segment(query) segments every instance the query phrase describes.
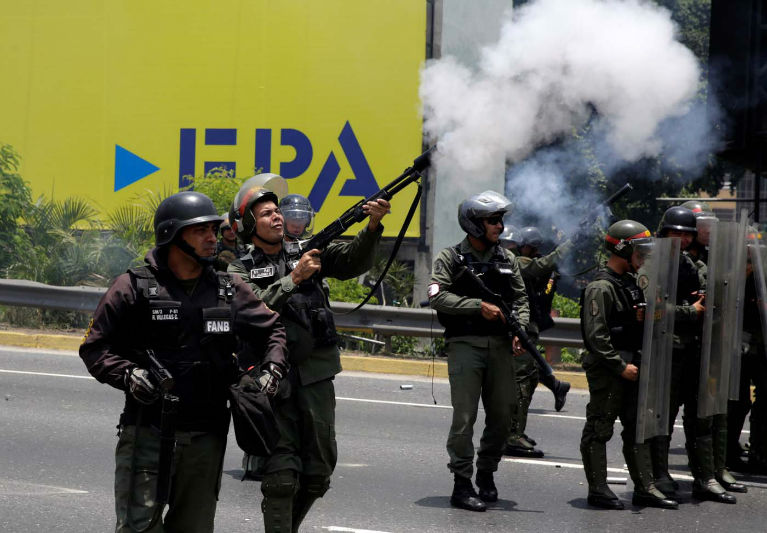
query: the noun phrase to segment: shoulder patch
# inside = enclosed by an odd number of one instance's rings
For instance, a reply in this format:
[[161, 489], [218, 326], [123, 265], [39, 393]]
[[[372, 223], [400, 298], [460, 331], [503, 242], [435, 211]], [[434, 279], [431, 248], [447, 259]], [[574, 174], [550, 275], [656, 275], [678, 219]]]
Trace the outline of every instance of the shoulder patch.
[[591, 316], [597, 316], [599, 313], [599, 307], [598, 303], [596, 299], [592, 299], [589, 306], [590, 308], [590, 312]]
[[641, 290], [646, 290], [649, 285], [649, 279], [646, 274], [642, 274], [638, 277], [637, 284]]
[[444, 268], [442, 261], [439, 260], [435, 262], [434, 267], [434, 274], [440, 274], [443, 272]]
[[433, 283], [428, 286], [427, 291], [428, 297], [431, 298], [435, 296], [439, 293], [440, 288], [438, 283]]

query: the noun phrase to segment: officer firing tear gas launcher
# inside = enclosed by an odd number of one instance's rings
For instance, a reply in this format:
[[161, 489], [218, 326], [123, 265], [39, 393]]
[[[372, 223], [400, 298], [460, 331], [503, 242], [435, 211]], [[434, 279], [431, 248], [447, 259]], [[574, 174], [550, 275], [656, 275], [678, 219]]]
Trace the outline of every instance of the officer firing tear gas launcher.
[[[234, 199], [230, 215], [233, 227], [242, 241], [249, 244], [245, 255], [231, 263], [228, 270], [244, 277], [259, 297], [280, 313], [286, 327], [291, 371], [275, 373], [274, 413], [281, 436], [271, 455], [265, 459], [261, 488], [264, 498], [262, 504], [265, 532], [296, 531], [316, 501], [327, 492], [336, 463], [334, 376], [342, 370], [333, 317], [323, 283], [324, 278], [351, 279], [367, 271], [372, 265], [383, 229], [380, 221], [390, 208], [389, 199], [407, 185], [418, 180], [421, 172], [429, 166], [428, 151], [399, 177], [369, 198], [357, 203], [331, 224], [306, 241], [291, 242], [305, 233], [287, 225], [280, 208], [281, 200], [287, 200], [287, 183], [282, 177], [272, 174], [255, 175], [243, 184]], [[331, 242], [351, 226], [369, 217], [368, 223], [350, 243]], [[293, 209], [302, 203], [298, 197], [296, 205], [285, 201], [285, 206]], [[417, 193], [405, 227], [420, 197]]]

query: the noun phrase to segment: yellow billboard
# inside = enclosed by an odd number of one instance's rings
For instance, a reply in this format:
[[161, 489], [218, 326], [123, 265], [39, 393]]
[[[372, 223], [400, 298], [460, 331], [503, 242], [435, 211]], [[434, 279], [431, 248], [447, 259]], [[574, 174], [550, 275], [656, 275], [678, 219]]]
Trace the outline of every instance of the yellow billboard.
[[[0, 142], [13, 145], [22, 157], [21, 174], [32, 184], [34, 194], [86, 197], [106, 213], [145, 190], [175, 190], [187, 184], [186, 175], [199, 176], [214, 167], [230, 168], [243, 181], [257, 169], [281, 174], [288, 179], [290, 192], [307, 195], [318, 212], [317, 229], [336, 218], [342, 211], [395, 178], [421, 152], [422, 132], [418, 106], [418, 72], [425, 56], [426, 2], [411, 0], [189, 0], [174, 3], [143, 0], [38, 0], [26, 2], [0, 1], [0, 69], [4, 79], [0, 96]], [[387, 235], [395, 235], [414, 193], [413, 186], [396, 197], [392, 216], [387, 222]], [[413, 224], [407, 236], [418, 236], [418, 224]]]

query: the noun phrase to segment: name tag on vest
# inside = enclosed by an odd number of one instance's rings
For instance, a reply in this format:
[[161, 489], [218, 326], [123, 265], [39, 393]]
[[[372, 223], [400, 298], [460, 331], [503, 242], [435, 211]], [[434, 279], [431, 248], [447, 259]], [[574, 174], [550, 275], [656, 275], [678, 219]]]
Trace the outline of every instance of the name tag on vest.
[[179, 320], [179, 308], [151, 308], [151, 317], [152, 321], [172, 321]]
[[252, 269], [250, 272], [250, 279], [256, 279], [270, 277], [274, 276], [275, 272], [275, 267], [272, 265], [268, 266], [268, 267]]
[[231, 329], [231, 324], [229, 320], [214, 320], [208, 319], [204, 321], [204, 333], [211, 334], [230, 333]]
[[513, 272], [512, 268], [508, 267], [499, 266], [498, 268], [498, 272], [501, 274], [508, 275], [512, 274]]

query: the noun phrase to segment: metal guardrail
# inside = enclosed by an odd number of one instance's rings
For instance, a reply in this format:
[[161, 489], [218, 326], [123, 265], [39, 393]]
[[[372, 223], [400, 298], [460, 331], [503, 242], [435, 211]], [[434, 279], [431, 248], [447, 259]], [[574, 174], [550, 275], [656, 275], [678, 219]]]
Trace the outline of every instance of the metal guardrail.
[[[368, 331], [386, 336], [397, 335], [420, 337], [437, 337], [442, 335], [444, 330], [437, 320], [435, 312], [429, 309], [420, 309], [373, 305], [367, 305], [353, 314], [346, 314], [354, 308], [357, 304], [341, 302], [331, 302], [332, 309], [336, 312], [335, 321], [337, 329], [351, 331]], [[31, 281], [0, 279], [0, 305], [20, 306], [88, 312], [93, 312], [106, 289], [101, 287], [65, 287], [53, 286]], [[547, 330], [541, 335], [540, 343], [546, 346], [559, 347], [583, 347], [583, 342], [581, 336], [579, 319], [555, 318], [553, 328]]]

